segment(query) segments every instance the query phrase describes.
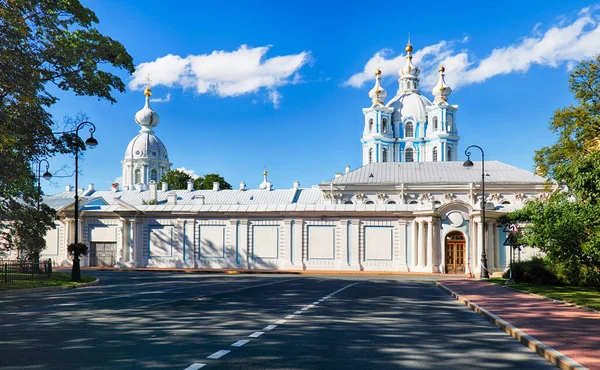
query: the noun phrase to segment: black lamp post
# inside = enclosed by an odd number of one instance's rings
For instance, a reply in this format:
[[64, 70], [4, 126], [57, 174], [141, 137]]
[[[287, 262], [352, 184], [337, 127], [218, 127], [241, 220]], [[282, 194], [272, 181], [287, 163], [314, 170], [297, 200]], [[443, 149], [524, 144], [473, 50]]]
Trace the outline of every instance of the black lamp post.
[[[78, 234], [79, 203], [78, 188], [78, 159], [79, 147], [75, 146], [75, 193], [74, 197], [75, 201], [74, 206], [75, 207], [74, 214], [74, 229], [75, 233], [74, 240], [75, 247], [73, 251], [73, 256], [72, 281], [80, 281], [81, 277], [80, 270], [80, 264], [78, 244], [79, 243]], [[90, 137], [85, 142], [86, 146], [92, 149], [98, 145], [98, 141], [93, 136], [94, 131], [95, 133], [96, 128], [94, 124], [88, 121], [82, 121], [76, 128], [74, 131], [78, 136], [78, 131], [87, 124], [91, 126], [89, 129]]]
[[[37, 165], [37, 179], [38, 183], [37, 184], [38, 188], [37, 209], [39, 210], [40, 206], [41, 190], [41, 179], [42, 177], [47, 180], [50, 180], [53, 176], [49, 171], [49, 163], [46, 159], [42, 159], [38, 161]], [[46, 166], [46, 170], [44, 174], [40, 176], [41, 172], [41, 166], [42, 162], [45, 162]]]
[[481, 237], [482, 242], [481, 265], [481, 270], [480, 279], [488, 279], [489, 277], [487, 266], [486, 246], [485, 239], [485, 204], [486, 206], [485, 197], [485, 181], [484, 158], [484, 151], [480, 146], [476, 145], [471, 145], [465, 149], [465, 153], [467, 156], [467, 160], [463, 164], [464, 167], [470, 168], [474, 165], [470, 158], [471, 153], [469, 149], [474, 147], [479, 149], [481, 151], [482, 159], [482, 171], [481, 184], [482, 182], [481, 207], [482, 229], [483, 231]]

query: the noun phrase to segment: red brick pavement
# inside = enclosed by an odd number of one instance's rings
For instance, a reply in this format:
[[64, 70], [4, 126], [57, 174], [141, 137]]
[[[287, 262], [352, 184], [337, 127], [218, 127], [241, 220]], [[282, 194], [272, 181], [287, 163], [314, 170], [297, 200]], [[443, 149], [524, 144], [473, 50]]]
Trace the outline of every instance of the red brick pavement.
[[492, 313], [546, 345], [551, 347], [580, 364], [591, 369], [600, 369], [600, 313], [589, 311], [548, 300], [531, 294], [523, 293], [487, 282], [468, 279], [458, 280], [440, 280], [439, 284], [443, 285], [467, 299]]

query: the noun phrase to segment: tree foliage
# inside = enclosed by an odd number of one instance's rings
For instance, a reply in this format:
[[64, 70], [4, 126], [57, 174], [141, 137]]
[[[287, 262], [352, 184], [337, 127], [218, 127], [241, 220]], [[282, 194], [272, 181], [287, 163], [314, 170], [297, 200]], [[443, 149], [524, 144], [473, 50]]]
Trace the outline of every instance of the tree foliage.
[[[101, 68], [106, 66], [133, 72], [132, 58], [120, 43], [100, 33], [94, 26], [98, 21], [94, 12], [83, 6], [76, 0], [0, 0], [0, 229], [5, 231], [4, 237], [29, 243], [42, 243], [46, 230], [38, 225], [50, 225], [47, 219], [53, 215], [48, 207], [34, 208], [39, 196], [34, 171], [35, 163], [41, 159], [60, 153], [71, 152], [76, 148], [84, 149], [82, 141], [73, 133], [60, 137], [54, 137], [52, 116], [47, 109], [59, 101], [52, 91], [58, 89], [71, 92], [81, 96], [94, 96], [114, 103], [113, 91], [125, 92], [125, 85], [119, 77]], [[21, 225], [34, 225], [28, 233]], [[4, 245], [10, 247], [16, 245], [11, 242]]]
[[500, 218], [500, 222], [505, 223], [522, 222], [528, 224], [517, 236], [517, 243], [540, 248], [546, 255], [547, 260], [553, 265], [556, 274], [566, 283], [600, 285], [600, 55], [591, 60], [581, 62], [570, 76], [570, 89], [579, 104], [556, 110], [549, 128], [558, 134], [558, 140], [554, 145], [540, 149], [534, 156], [538, 174], [545, 175], [566, 185], [566, 189], [561, 193], [552, 195], [546, 200], [539, 200], [528, 204], [522, 209]]
[[193, 181], [193, 188], [196, 190], [213, 190], [213, 182], [219, 182], [220, 185], [220, 189], [232, 189], [231, 185], [221, 176], [217, 174], [207, 174], [203, 177], [198, 177], [194, 179], [188, 174], [180, 170], [171, 170], [162, 176], [161, 182], [167, 182], [169, 189], [178, 190], [182, 190], [187, 189], [187, 182], [191, 180]]

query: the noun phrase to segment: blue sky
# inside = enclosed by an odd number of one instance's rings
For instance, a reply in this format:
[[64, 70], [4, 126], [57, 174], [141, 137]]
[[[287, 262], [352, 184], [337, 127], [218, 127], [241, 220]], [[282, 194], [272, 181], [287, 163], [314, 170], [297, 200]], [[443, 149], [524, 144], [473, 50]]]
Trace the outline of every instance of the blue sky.
[[[446, 65], [446, 80], [454, 91], [448, 102], [460, 105], [456, 121], [460, 136], [459, 159], [464, 159], [464, 149], [471, 144], [478, 144], [486, 151], [486, 159], [497, 160], [532, 171], [534, 151], [556, 140], [547, 127], [554, 110], [574, 103], [568, 88], [568, 71], [580, 60], [600, 53], [600, 4], [583, 1], [507, 1], [491, 3], [463, 1], [408, 2], [369, 3], [359, 2], [185, 1], [170, 2], [154, 1], [87, 0], [82, 2], [97, 13], [100, 31], [124, 44], [138, 69], [133, 76], [118, 72], [128, 86], [127, 94], [116, 94], [117, 104], [64, 94], [51, 111], [59, 125], [64, 116], [84, 112], [97, 127], [98, 148], [85, 153], [81, 166], [80, 188], [94, 182], [96, 189], [107, 189], [119, 176], [126, 145], [140, 131], [132, 116], [144, 106], [143, 83], [148, 72], [152, 80], [153, 98], [167, 101], [151, 103], [161, 120], [154, 133], [166, 144], [174, 168], [184, 168], [197, 174], [220, 173], [235, 189], [243, 179], [251, 189], [259, 186], [265, 164], [275, 188], [289, 188], [296, 179], [305, 188], [329, 179], [349, 165], [354, 169], [361, 166], [362, 109], [371, 105], [367, 94], [374, 84], [373, 73], [377, 65], [384, 71], [382, 84], [392, 98], [396, 91], [398, 73], [409, 31], [415, 54], [415, 64], [421, 68], [422, 93], [431, 99], [429, 82], [440, 64]], [[62, 175], [72, 174], [73, 159], [65, 155], [52, 158], [50, 171]], [[66, 184], [74, 184], [73, 177], [54, 178], [51, 184], [43, 181], [45, 193], [61, 192]]]

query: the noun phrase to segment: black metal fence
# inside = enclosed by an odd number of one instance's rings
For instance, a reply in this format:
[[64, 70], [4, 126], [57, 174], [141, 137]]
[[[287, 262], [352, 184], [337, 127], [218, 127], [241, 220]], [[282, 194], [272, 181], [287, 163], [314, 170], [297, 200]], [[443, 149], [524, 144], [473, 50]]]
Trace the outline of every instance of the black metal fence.
[[52, 260], [49, 259], [44, 261], [36, 262], [13, 260], [0, 260], [0, 284], [9, 284], [17, 280], [32, 280], [48, 278], [52, 275]]

